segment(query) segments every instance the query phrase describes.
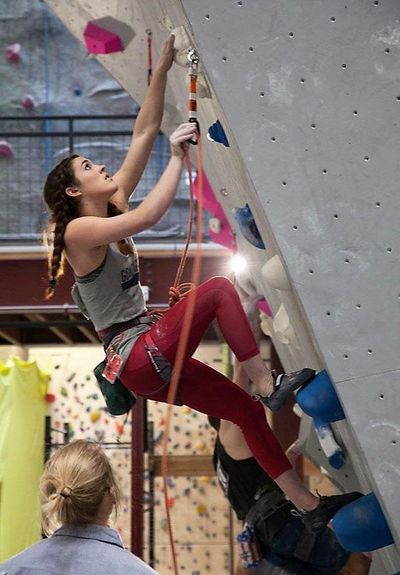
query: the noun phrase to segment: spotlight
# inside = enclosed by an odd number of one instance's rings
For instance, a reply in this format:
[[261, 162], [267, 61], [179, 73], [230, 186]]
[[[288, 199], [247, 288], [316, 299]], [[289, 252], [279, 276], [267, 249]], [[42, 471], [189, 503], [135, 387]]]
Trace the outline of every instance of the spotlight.
[[235, 274], [239, 274], [243, 272], [247, 269], [247, 262], [244, 257], [237, 253], [231, 257], [230, 265], [231, 269], [231, 271]]

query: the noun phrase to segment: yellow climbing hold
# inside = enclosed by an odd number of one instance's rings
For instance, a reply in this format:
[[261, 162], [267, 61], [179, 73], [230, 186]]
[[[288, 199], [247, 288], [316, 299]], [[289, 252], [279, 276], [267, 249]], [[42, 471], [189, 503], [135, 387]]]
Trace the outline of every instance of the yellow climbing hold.
[[96, 423], [100, 418], [101, 416], [101, 412], [100, 410], [96, 410], [90, 413], [90, 418], [92, 423]]

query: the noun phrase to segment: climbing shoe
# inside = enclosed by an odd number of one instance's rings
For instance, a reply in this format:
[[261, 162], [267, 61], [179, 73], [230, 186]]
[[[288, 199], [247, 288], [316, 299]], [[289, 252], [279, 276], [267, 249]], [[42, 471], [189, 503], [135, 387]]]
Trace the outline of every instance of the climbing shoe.
[[363, 496], [363, 494], [358, 492], [352, 492], [344, 494], [328, 496], [320, 496], [320, 501], [318, 506], [312, 511], [301, 511], [293, 510], [293, 514], [299, 515], [307, 531], [311, 533], [319, 533], [330, 521], [338, 510], [348, 504]]
[[262, 396], [258, 394], [253, 395], [253, 399], [259, 400], [272, 411], [275, 412], [279, 410], [283, 407], [291, 393], [308, 383], [315, 375], [315, 371], [309, 368], [305, 368], [299, 371], [286, 374], [281, 374], [277, 376], [274, 371], [272, 372], [273, 378], [273, 392], [268, 396]]

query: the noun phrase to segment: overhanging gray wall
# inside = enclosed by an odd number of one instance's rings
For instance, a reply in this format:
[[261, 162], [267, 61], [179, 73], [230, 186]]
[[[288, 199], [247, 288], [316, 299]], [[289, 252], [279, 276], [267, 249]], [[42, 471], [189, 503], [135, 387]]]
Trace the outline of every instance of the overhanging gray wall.
[[183, 0], [183, 4], [211, 82], [235, 138], [316, 340], [324, 362], [332, 377], [369, 472], [373, 489], [382, 502], [393, 529], [398, 538], [400, 498], [396, 496], [400, 481], [399, 401], [396, 392], [400, 383], [400, 350], [398, 334], [400, 319], [399, 225], [400, 197], [398, 190], [400, 139], [398, 124], [400, 109], [400, 4], [395, 0], [326, 1], [322, 0], [279, 0], [207, 1]]

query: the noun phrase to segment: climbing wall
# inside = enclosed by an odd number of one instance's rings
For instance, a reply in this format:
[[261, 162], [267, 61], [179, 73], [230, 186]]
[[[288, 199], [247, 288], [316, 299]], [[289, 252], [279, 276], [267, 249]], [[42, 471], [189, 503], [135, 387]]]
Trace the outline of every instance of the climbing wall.
[[[400, 247], [397, 226], [399, 202], [397, 191], [398, 139], [396, 124], [400, 101], [399, 25], [400, 7], [396, 0], [336, 0], [326, 1], [254, 0], [203, 0], [105, 1], [47, 0], [49, 4], [81, 41], [87, 21], [109, 16], [128, 24], [134, 33], [119, 52], [97, 57], [138, 103], [142, 101], [147, 79], [146, 28], [152, 29], [155, 49], [172, 29], [185, 47], [185, 32], [200, 56], [203, 90], [198, 112], [203, 134], [219, 120], [225, 134], [213, 142], [204, 138], [204, 167], [210, 185], [236, 235], [238, 251], [248, 260], [248, 275], [258, 292], [266, 296], [272, 314], [264, 319], [286, 370], [305, 366], [328, 369], [346, 418], [333, 426], [339, 440], [344, 446], [348, 467], [338, 472], [338, 484], [345, 485], [345, 475], [365, 493], [373, 492], [378, 499], [395, 540], [399, 544], [397, 483], [399, 472], [399, 437], [395, 388], [399, 381], [399, 358], [396, 328], [400, 316], [398, 279], [395, 271]], [[163, 128], [167, 133], [186, 116], [187, 87], [185, 68], [177, 65], [171, 70]], [[247, 240], [231, 210], [249, 205], [260, 234], [257, 242], [249, 243], [255, 225], [246, 225], [252, 232]], [[377, 554], [375, 573], [392, 573], [400, 568], [398, 553], [392, 544]], [[315, 460], [321, 460], [314, 445]]]

